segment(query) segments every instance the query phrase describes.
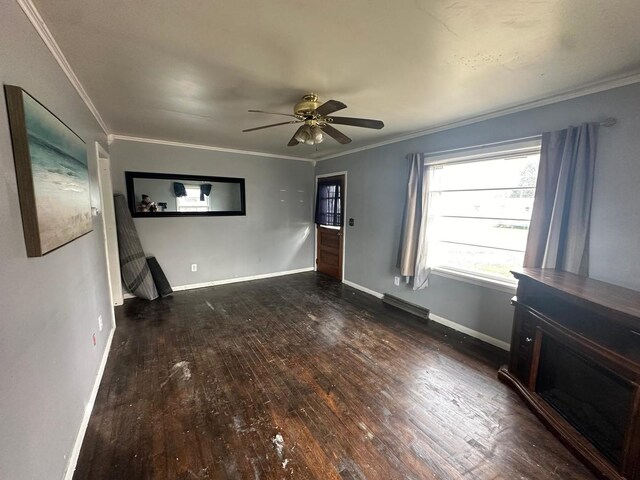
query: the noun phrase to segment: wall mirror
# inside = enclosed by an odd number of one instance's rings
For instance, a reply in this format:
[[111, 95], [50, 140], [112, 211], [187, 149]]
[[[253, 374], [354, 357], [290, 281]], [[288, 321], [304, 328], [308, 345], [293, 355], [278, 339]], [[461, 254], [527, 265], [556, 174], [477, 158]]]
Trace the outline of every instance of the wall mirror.
[[222, 216], [245, 215], [245, 180], [241, 178], [219, 177], [173, 174], [138, 172], [125, 172], [129, 208], [133, 217], [201, 216]]

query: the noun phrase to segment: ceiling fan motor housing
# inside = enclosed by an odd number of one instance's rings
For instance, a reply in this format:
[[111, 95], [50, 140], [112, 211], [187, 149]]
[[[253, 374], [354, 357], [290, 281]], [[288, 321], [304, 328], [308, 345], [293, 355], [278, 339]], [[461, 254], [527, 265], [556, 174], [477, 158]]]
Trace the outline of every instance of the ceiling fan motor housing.
[[318, 100], [318, 95], [311, 93], [302, 97], [301, 101], [297, 103], [294, 107], [294, 115], [309, 116], [320, 106], [320, 102]]

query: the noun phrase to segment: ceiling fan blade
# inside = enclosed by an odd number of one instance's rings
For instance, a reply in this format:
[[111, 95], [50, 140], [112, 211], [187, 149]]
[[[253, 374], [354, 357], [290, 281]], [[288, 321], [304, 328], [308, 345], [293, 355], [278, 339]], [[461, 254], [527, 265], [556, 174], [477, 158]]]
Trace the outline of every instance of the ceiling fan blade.
[[287, 116], [296, 118], [300, 118], [298, 116], [291, 114], [279, 113], [275, 112], [271, 112], [259, 110], [248, 110], [248, 112], [253, 113], [260, 113], [276, 115]]
[[257, 127], [256, 127], [248, 129], [242, 130], [242, 132], [249, 132], [258, 130], [282, 125], [291, 124], [301, 123], [303, 121], [299, 120], [294, 121], [284, 122]]
[[377, 129], [381, 129], [384, 127], [384, 123], [379, 120], [357, 118], [345, 117], [327, 117], [325, 120], [332, 123], [337, 124], [353, 126], [366, 128]]
[[296, 138], [296, 137], [300, 131], [301, 131], [304, 126], [304, 125], [300, 127], [299, 127], [294, 134], [287, 145], [288, 146], [295, 146], [299, 144], [300, 143]]
[[338, 130], [331, 126], [327, 124], [322, 124], [324, 125], [319, 125], [322, 130], [341, 144], [347, 144], [352, 141], [349, 137], [345, 135]]
[[321, 116], [325, 116], [337, 111], [348, 107], [343, 103], [335, 100], [329, 100], [323, 104], [318, 107], [313, 113]]

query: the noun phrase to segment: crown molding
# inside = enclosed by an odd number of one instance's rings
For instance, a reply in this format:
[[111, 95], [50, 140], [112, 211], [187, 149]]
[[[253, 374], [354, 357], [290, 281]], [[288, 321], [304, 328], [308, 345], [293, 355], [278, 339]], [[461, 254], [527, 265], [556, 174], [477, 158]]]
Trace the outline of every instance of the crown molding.
[[592, 94], [640, 82], [640, 69], [632, 72], [612, 77], [597, 82], [593, 82], [571, 90], [514, 106], [471, 117], [402, 135], [383, 141], [337, 153], [324, 156], [315, 160], [322, 161], [367, 150], [424, 136], [508, 115]]
[[308, 162], [313, 163], [314, 159], [300, 157], [290, 156], [254, 151], [228, 148], [209, 145], [195, 144], [140, 137], [113, 134], [109, 136], [109, 144], [116, 140], [155, 144], [169, 146], [197, 149], [215, 151], [238, 154], [249, 155], [273, 158]]
[[24, 12], [67, 77], [96, 120], [99, 125], [106, 135], [110, 135], [106, 124], [70, 65], [56, 41], [48, 28], [39, 12], [31, 0], [17, 0], [17, 2]]

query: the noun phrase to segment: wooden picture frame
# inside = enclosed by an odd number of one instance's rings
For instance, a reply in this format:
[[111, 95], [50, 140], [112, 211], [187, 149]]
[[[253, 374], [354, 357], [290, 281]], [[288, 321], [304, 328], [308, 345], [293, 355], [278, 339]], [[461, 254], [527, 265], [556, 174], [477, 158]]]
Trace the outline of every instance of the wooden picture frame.
[[13, 149], [15, 168], [27, 256], [40, 257], [92, 231], [90, 187], [86, 146], [84, 141], [53, 113], [22, 88], [11, 85], [4, 86]]

